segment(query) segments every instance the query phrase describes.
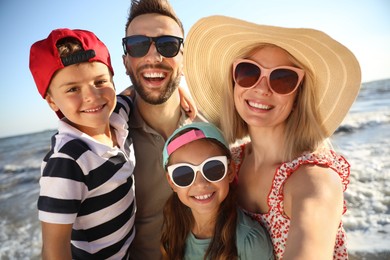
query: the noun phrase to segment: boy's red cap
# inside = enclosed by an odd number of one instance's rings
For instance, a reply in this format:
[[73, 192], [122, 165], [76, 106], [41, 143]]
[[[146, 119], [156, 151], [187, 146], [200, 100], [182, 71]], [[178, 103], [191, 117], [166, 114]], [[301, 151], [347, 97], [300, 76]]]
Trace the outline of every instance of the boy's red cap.
[[[111, 64], [110, 55], [108, 50], [104, 43], [99, 40], [94, 33], [85, 30], [61, 28], [52, 31], [47, 38], [37, 42], [32, 45], [30, 51], [30, 61], [29, 66], [40, 95], [45, 98], [48, 87], [53, 76], [56, 71], [70, 65], [83, 62], [91, 62], [96, 61], [101, 62], [107, 66], [114, 76], [114, 72]], [[77, 38], [81, 43], [84, 51], [69, 60], [63, 60], [59, 55], [56, 43], [60, 40], [67, 37]]]

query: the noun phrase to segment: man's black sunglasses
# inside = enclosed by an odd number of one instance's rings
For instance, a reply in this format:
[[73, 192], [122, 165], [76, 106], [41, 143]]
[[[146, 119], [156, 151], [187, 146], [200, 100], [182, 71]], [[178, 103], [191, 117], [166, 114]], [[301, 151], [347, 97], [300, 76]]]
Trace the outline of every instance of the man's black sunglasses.
[[155, 37], [150, 37], [142, 35], [135, 35], [127, 37], [122, 39], [122, 43], [125, 55], [126, 53], [133, 57], [139, 58], [145, 56], [148, 52], [152, 42], [154, 42], [158, 53], [167, 58], [171, 58], [176, 56], [180, 49], [180, 47], [183, 42], [183, 38], [178, 37], [174, 36], [166, 35]]

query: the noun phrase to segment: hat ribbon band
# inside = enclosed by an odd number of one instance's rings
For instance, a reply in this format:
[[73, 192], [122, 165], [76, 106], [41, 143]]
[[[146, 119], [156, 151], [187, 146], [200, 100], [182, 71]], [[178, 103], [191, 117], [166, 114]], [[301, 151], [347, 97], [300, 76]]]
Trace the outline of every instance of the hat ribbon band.
[[172, 143], [171, 141], [167, 147], [168, 156], [169, 155], [170, 155], [176, 150], [182, 146], [186, 144], [199, 139], [206, 138], [206, 137], [202, 131], [200, 130], [192, 130], [188, 132], [187, 132], [173, 140]]

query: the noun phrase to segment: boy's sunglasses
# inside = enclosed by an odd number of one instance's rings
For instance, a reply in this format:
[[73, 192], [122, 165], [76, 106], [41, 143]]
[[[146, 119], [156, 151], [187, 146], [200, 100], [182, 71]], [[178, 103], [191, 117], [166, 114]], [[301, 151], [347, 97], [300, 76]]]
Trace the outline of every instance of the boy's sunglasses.
[[197, 172], [200, 171], [202, 175], [207, 181], [212, 182], [218, 182], [222, 180], [225, 176], [227, 172], [227, 156], [216, 156], [206, 159], [204, 162], [197, 166], [186, 163], [180, 163], [171, 165], [167, 167], [167, 170], [171, 180], [177, 187], [183, 188], [191, 186], [195, 182]]
[[148, 52], [152, 42], [154, 42], [158, 53], [167, 58], [171, 58], [176, 56], [180, 49], [180, 47], [183, 42], [183, 38], [178, 37], [174, 36], [166, 35], [155, 37], [150, 37], [142, 35], [135, 35], [127, 37], [122, 39], [122, 43], [125, 55], [126, 53], [133, 57], [139, 58], [145, 56]]
[[298, 87], [302, 81], [304, 74], [303, 70], [295, 67], [289, 66], [285, 66], [277, 67], [269, 69], [263, 67], [259, 64], [251, 60], [245, 59], [239, 59], [233, 63], [233, 78], [236, 84], [244, 88], [251, 88], [258, 84], [263, 77], [265, 77], [270, 88], [272, 92], [281, 95], [288, 95], [294, 92]]

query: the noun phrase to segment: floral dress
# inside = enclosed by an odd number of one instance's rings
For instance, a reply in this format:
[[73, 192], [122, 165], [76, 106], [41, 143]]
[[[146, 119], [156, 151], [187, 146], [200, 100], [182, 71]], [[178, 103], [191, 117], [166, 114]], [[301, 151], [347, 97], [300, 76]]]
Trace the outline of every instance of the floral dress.
[[[343, 187], [343, 191], [345, 191], [349, 182], [350, 166], [346, 159], [332, 151], [320, 154], [316, 153], [306, 153], [292, 161], [281, 164], [276, 171], [268, 198], [269, 212], [262, 214], [247, 212], [251, 216], [261, 223], [269, 232], [274, 248], [275, 259], [282, 259], [285, 249], [290, 223], [290, 219], [284, 215], [283, 196], [283, 187], [288, 177], [292, 175], [300, 166], [306, 164], [323, 165], [332, 169], [338, 173], [341, 179]], [[340, 223], [337, 233], [336, 242], [334, 250], [334, 255], [333, 259], [348, 259], [348, 255], [346, 247], [346, 238], [342, 223]], [[244, 157], [246, 144], [244, 144], [232, 148], [232, 156], [238, 173]], [[344, 200], [344, 204], [343, 215], [346, 211], [346, 203]]]

